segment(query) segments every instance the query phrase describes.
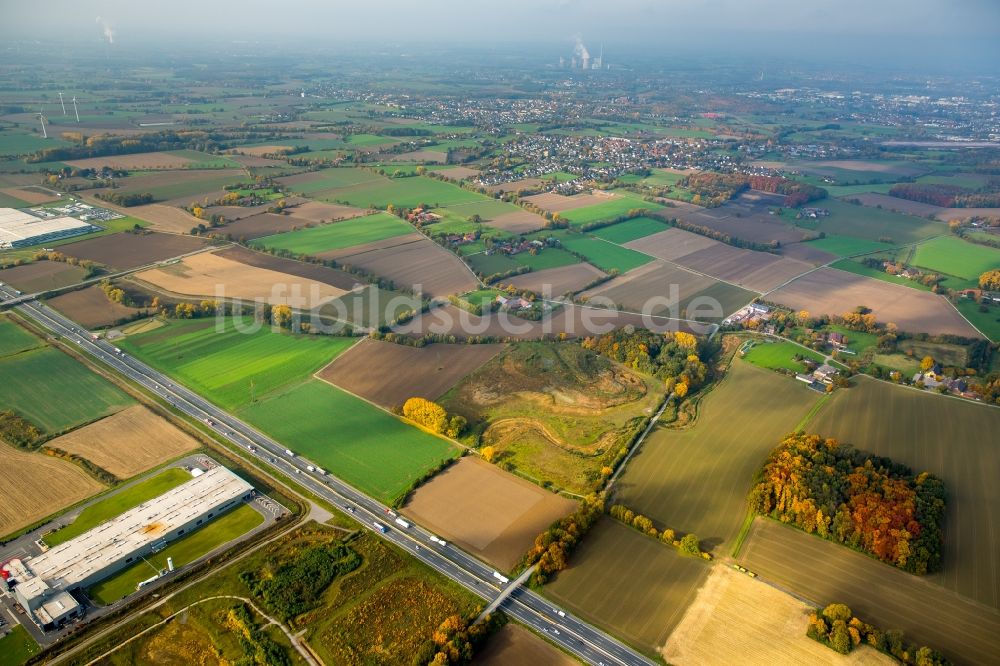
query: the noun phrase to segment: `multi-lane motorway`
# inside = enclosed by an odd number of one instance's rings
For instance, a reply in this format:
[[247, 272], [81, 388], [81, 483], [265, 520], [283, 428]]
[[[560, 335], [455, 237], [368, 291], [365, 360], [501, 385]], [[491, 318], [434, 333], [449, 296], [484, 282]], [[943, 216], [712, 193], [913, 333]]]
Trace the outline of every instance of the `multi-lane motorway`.
[[[0, 286], [0, 298], [19, 312], [35, 321], [117, 372], [165, 400], [175, 409], [204, 423], [218, 434], [255, 456], [260, 464], [272, 467], [289, 476], [314, 493], [353, 515], [360, 523], [489, 602], [497, 598], [504, 586], [494, 575], [494, 569], [452, 544], [442, 545], [435, 535], [413, 523], [407, 528], [395, 524], [389, 508], [330, 474], [310, 470], [314, 465], [298, 456], [287, 455], [285, 447], [149, 366], [118, 350], [105, 340], [96, 339], [74, 322], [34, 299], [22, 301], [10, 286]], [[499, 605], [506, 613], [588, 663], [599, 665], [650, 665], [654, 662], [601, 631], [571, 615], [527, 588], [518, 587]]]

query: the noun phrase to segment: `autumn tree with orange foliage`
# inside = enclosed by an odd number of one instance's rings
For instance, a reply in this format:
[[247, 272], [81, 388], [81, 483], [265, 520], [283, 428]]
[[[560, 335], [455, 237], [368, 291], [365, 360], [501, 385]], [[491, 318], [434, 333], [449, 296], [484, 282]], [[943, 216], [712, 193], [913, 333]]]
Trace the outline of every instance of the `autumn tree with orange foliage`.
[[685, 387], [677, 394], [682, 396], [704, 384], [708, 371], [704, 360], [711, 357], [716, 349], [708, 343], [689, 333], [683, 332], [657, 334], [646, 329], [631, 329], [626, 327], [595, 337], [585, 338], [581, 343], [584, 348], [598, 353], [635, 370], [661, 379], [668, 387], [676, 392], [681, 384]]
[[590, 495], [581, 502], [579, 508], [572, 514], [562, 519], [537, 537], [534, 544], [523, 560], [525, 567], [537, 563], [537, 568], [531, 577], [530, 584], [535, 585], [543, 585], [551, 575], [566, 568], [569, 557], [575, 547], [602, 514], [604, 510], [604, 497], [600, 495]]
[[769, 456], [748, 499], [753, 511], [799, 527], [806, 531], [860, 550], [911, 573], [924, 574], [940, 570], [945, 508], [944, 483], [928, 473], [915, 474], [907, 467], [819, 436], [800, 433], [789, 435]]

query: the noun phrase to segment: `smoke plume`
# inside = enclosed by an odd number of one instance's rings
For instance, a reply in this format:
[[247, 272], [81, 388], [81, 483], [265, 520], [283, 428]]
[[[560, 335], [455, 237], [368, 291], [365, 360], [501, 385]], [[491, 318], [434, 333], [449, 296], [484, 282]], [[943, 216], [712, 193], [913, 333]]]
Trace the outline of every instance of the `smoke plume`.
[[108, 44], [113, 44], [114, 42], [115, 31], [102, 17], [98, 16], [96, 19], [96, 23], [101, 26], [103, 33], [103, 37], [107, 40]]

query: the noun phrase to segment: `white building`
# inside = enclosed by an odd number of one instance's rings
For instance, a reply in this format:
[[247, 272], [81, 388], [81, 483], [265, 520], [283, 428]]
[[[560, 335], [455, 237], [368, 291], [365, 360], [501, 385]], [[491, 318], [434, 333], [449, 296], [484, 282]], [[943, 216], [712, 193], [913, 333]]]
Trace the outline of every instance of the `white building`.
[[34, 557], [11, 560], [0, 567], [3, 580], [32, 619], [44, 630], [55, 629], [83, 614], [83, 609], [70, 592], [87, 587], [130, 565], [145, 556], [163, 549], [167, 544], [240, 503], [251, 496], [254, 487], [225, 468], [215, 467], [169, 491], [93, 528], [81, 535]]
[[23, 247], [58, 239], [97, 231], [101, 227], [67, 216], [43, 218], [12, 208], [0, 208], [0, 249]]

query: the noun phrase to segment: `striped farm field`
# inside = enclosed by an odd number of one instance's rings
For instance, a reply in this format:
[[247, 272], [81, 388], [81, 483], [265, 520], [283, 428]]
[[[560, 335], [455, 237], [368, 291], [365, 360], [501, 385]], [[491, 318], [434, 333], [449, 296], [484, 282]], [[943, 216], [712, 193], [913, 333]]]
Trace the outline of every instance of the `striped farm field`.
[[616, 224], [598, 229], [590, 233], [597, 237], [618, 244], [624, 244], [659, 232], [666, 231], [669, 227], [661, 220], [648, 217], [638, 217]]
[[155, 330], [128, 337], [120, 343], [121, 347], [154, 366], [226, 409], [233, 409], [243, 406], [291, 383], [305, 379], [354, 343], [354, 339], [322, 336], [306, 336], [274, 332], [268, 327], [255, 328], [248, 317], [240, 320], [226, 319], [222, 330], [217, 330], [215, 320], [177, 320]]
[[661, 210], [663, 206], [627, 196], [615, 196], [595, 205], [582, 207], [560, 212], [559, 215], [573, 226], [580, 226], [596, 222], [601, 222], [622, 216], [634, 209], [641, 208], [650, 211]]
[[55, 434], [111, 414], [134, 404], [132, 399], [108, 381], [61, 351], [47, 346], [0, 358], [0, 377], [5, 378], [0, 384], [0, 404], [5, 409], [11, 409], [29, 420], [45, 433]]
[[997, 445], [997, 434], [1000, 430], [1000, 409], [895, 386], [860, 376], [853, 388], [836, 392], [805, 427], [810, 432], [833, 438], [909, 466], [917, 472], [927, 471], [943, 480], [948, 494], [948, 511], [945, 522], [944, 570], [927, 578], [949, 590], [995, 608], [1000, 608], [1000, 573], [996, 565], [1000, 560], [1000, 533], [994, 528], [1000, 520], [1000, 491], [995, 482], [996, 470], [1000, 469], [1000, 449]]
[[588, 236], [568, 235], [561, 240], [563, 247], [585, 257], [588, 262], [606, 272], [616, 270], [621, 274], [652, 261], [654, 258], [640, 252], [623, 247], [610, 242]]
[[385, 502], [394, 502], [402, 498], [412, 483], [437, 465], [458, 455], [459, 449], [447, 441], [410, 425], [393, 415], [320, 380], [311, 380], [269, 396], [244, 408], [239, 415], [286, 446], [362, 491]]
[[619, 637], [648, 655], [655, 656], [694, 598], [698, 589], [711, 570], [709, 564], [700, 559], [682, 555], [675, 549], [605, 516], [598, 522], [575, 552], [570, 567], [545, 586], [545, 594], [577, 615]]
[[746, 499], [754, 474], [782, 436], [792, 431], [820, 398], [819, 394], [792, 378], [734, 359], [724, 378], [702, 399], [695, 423], [681, 430], [661, 425], [649, 435], [620, 478], [618, 489], [619, 502], [652, 519], [659, 528], [671, 528], [680, 533], [694, 532], [702, 539], [702, 548], [720, 555], [726, 551], [725, 546], [735, 538], [746, 515]]
[[312, 227], [260, 238], [254, 241], [254, 245], [268, 248], [284, 250], [298, 254], [316, 255], [320, 253], [364, 244], [408, 234], [414, 231], [412, 226], [394, 215], [386, 213], [378, 213], [371, 215], [354, 218], [335, 223]]

